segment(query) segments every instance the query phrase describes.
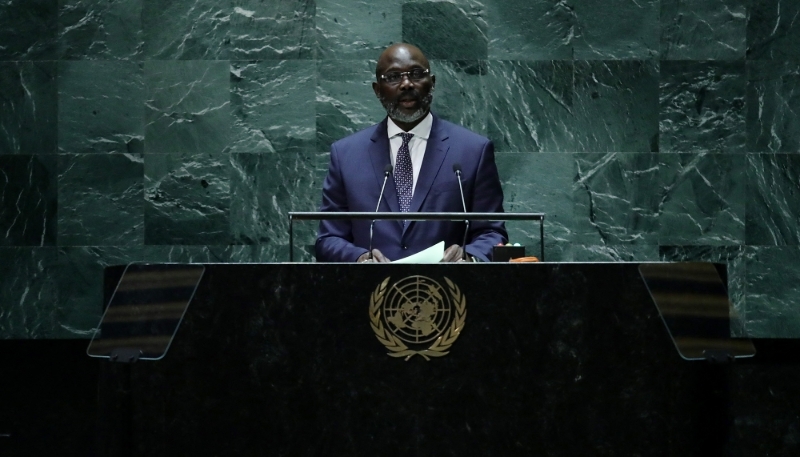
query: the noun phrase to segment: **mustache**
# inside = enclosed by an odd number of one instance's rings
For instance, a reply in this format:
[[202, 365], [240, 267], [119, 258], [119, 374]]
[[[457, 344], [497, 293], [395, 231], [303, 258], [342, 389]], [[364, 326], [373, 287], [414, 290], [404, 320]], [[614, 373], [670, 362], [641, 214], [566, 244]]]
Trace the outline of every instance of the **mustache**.
[[398, 109], [399, 102], [402, 101], [402, 98], [395, 99], [398, 101], [390, 102], [384, 97], [381, 95], [380, 100], [390, 118], [397, 121], [408, 122], [412, 122], [421, 119], [429, 110], [433, 97], [433, 93], [428, 93], [426, 96], [419, 99], [420, 106], [418, 108], [414, 113], [409, 114], [405, 114]]
[[413, 92], [404, 94], [404, 95], [398, 98], [398, 101], [400, 101], [419, 100], [420, 96], [419, 95], [416, 91]]
[[420, 101], [423, 105], [427, 105], [429, 106], [432, 101], [433, 97], [433, 93], [429, 93], [424, 97], [420, 97], [420, 93], [416, 92], [404, 94], [393, 101], [388, 100], [387, 98], [383, 96], [379, 97], [379, 99], [384, 106], [384, 107], [389, 108], [396, 109], [400, 102], [408, 100], [413, 100]]

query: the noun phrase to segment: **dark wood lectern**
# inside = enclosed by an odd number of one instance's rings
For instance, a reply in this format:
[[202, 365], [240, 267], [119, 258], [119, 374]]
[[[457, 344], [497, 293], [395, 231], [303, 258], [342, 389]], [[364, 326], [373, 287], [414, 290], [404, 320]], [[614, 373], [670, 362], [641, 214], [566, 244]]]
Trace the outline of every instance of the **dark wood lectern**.
[[[710, 418], [729, 417], [729, 411], [709, 411], [719, 386], [707, 386], [709, 363], [683, 361], [676, 351], [635, 264], [468, 264], [412, 265], [298, 264], [209, 264], [167, 356], [162, 360], [125, 365], [105, 363], [100, 388], [100, 453], [105, 455], [286, 456], [401, 456], [619, 455], [676, 456], [701, 455], [708, 447], [730, 446], [742, 441], [729, 423], [710, 423]], [[381, 283], [393, 284], [413, 275], [456, 286], [467, 306], [463, 329], [443, 357], [391, 357], [391, 350], [377, 338], [370, 311]], [[122, 270], [109, 268], [107, 281], [114, 285]]]

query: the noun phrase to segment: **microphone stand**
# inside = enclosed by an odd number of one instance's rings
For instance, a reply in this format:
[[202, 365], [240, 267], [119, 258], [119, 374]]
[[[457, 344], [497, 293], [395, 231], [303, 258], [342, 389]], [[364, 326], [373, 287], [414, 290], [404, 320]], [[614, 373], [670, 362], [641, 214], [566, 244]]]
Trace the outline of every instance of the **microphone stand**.
[[[453, 165], [453, 169], [458, 179], [460, 194], [462, 202], [462, 206], [465, 214], [467, 214], [467, 211], [461, 179], [462, 175], [460, 164], [457, 163]], [[464, 222], [465, 222], [465, 229], [462, 244], [462, 260], [467, 262], [467, 255], [466, 246], [467, 236], [470, 226], [470, 222], [467, 218]]]
[[[388, 179], [389, 176], [392, 172], [393, 168], [391, 164], [387, 164], [384, 169], [384, 178], [375, 212], [377, 213], [379, 211], [381, 202]], [[373, 260], [373, 228], [376, 221], [375, 219], [372, 219], [370, 226], [369, 239], [369, 245], [368, 260], [371, 261]]]

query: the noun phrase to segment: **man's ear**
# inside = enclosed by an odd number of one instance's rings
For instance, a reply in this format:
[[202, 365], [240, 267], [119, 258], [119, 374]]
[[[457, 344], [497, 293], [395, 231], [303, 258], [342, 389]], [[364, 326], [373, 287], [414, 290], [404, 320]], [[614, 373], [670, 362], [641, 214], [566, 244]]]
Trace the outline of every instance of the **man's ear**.
[[380, 93], [380, 86], [377, 82], [373, 82], [372, 85], [373, 90], [376, 96], [376, 97], [380, 98], [381, 94]]

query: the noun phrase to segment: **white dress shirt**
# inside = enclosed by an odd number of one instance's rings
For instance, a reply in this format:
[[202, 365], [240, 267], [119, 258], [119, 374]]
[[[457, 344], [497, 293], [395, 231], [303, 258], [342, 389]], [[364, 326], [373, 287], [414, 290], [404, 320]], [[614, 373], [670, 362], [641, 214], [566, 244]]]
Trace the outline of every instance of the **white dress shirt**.
[[[416, 126], [408, 132], [414, 135], [409, 142], [409, 151], [411, 159], [413, 172], [412, 195], [416, 186], [417, 180], [423, 160], [428, 139], [430, 135], [433, 119], [430, 111], [423, 120]], [[397, 152], [402, 144], [401, 134], [406, 132], [399, 127], [388, 117], [387, 130], [390, 144], [391, 164], [395, 168]]]

